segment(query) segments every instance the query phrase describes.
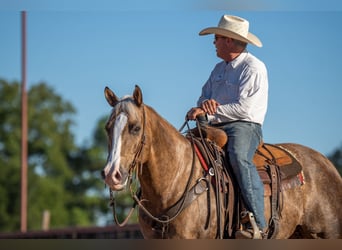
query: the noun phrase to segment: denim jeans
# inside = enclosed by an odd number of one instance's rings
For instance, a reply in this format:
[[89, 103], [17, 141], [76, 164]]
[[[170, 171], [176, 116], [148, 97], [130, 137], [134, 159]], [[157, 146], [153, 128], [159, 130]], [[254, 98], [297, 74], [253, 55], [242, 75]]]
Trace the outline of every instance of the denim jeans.
[[248, 210], [253, 213], [256, 221], [260, 229], [266, 229], [266, 224], [264, 216], [264, 187], [259, 175], [253, 162], [253, 157], [257, 148], [261, 141], [262, 137], [262, 132], [261, 125], [254, 123], [239, 121], [226, 124], [221, 128], [228, 134], [228, 141], [227, 150], [232, 168], [240, 188], [242, 197]]

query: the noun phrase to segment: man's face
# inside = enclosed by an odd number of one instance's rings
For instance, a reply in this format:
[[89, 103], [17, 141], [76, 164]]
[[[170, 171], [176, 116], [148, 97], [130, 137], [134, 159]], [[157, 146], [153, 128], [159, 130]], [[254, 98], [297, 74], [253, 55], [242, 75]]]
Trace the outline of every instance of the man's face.
[[214, 42], [213, 42], [216, 48], [216, 50], [217, 56], [223, 59], [225, 59], [225, 55], [229, 52], [228, 42], [229, 38], [223, 36], [217, 35], [215, 35]]

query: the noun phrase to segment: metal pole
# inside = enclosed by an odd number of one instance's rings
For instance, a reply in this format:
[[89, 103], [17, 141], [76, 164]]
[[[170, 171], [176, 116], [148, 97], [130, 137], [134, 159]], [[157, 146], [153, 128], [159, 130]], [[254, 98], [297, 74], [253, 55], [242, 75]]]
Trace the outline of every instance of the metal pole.
[[21, 22], [22, 30], [21, 28], [22, 42], [21, 46], [22, 58], [22, 73], [21, 78], [22, 76], [21, 91], [21, 114], [22, 120], [21, 124], [22, 128], [21, 141], [21, 232], [27, 232], [27, 167], [28, 169], [27, 162], [27, 132], [28, 128], [27, 115], [27, 104], [26, 81], [26, 11], [21, 11]]

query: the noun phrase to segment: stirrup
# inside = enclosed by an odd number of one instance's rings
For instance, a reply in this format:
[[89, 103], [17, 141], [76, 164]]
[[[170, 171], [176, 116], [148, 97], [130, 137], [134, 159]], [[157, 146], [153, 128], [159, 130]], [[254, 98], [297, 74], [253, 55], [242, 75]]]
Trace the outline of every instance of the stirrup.
[[253, 214], [254, 213], [248, 212], [249, 221], [252, 227], [253, 231], [253, 239], [262, 239], [262, 238], [259, 228], [256, 223], [255, 218]]
[[252, 212], [245, 211], [241, 213], [241, 222], [244, 224], [249, 223], [251, 226], [251, 228], [245, 230], [237, 231], [236, 235], [236, 239], [237, 238], [243, 239], [241, 238], [250, 239], [263, 239], [263, 236], [259, 228], [256, 223], [255, 218]]

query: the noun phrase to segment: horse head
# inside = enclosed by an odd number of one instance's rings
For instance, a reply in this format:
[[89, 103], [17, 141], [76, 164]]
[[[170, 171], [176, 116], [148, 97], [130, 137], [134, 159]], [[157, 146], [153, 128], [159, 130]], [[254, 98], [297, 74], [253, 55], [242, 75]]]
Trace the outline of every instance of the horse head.
[[106, 184], [114, 191], [122, 190], [126, 185], [135, 165], [140, 159], [140, 155], [144, 143], [145, 117], [144, 108], [141, 89], [136, 85], [132, 96], [126, 96], [120, 99], [107, 86], [104, 91], [105, 97], [110, 106], [113, 108], [105, 127], [108, 138], [108, 153], [107, 162], [102, 172], [102, 176]]

